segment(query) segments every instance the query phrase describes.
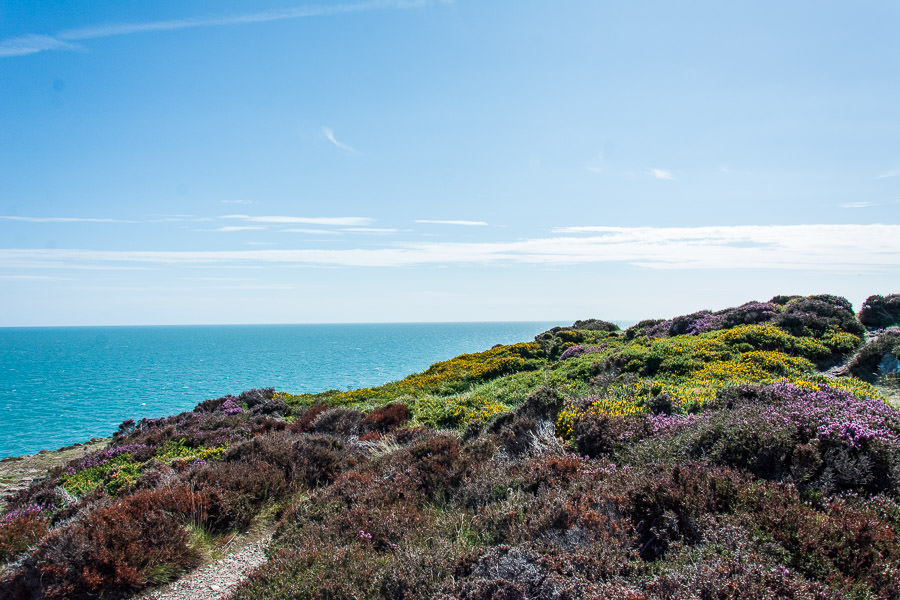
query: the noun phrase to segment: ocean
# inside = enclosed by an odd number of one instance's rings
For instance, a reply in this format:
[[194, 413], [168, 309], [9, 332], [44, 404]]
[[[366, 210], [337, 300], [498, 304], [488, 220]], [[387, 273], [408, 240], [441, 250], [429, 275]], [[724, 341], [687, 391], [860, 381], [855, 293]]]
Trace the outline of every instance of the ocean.
[[498, 343], [530, 342], [536, 334], [561, 323], [496, 322], [484, 323], [185, 326], [0, 328], [0, 457], [14, 456], [111, 435], [123, 420], [160, 417], [191, 410], [200, 401], [261, 387], [296, 393], [376, 386], [423, 370], [433, 363], [464, 353], [485, 350]]

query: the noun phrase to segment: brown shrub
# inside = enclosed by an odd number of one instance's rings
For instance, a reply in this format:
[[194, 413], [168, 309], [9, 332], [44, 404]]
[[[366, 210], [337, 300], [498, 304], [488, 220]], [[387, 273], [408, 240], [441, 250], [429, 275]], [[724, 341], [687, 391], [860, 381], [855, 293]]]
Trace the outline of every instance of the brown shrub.
[[313, 432], [349, 436], [359, 434], [362, 428], [362, 422], [365, 416], [361, 412], [349, 409], [341, 408], [329, 408], [319, 414], [317, 418], [312, 422], [311, 427]]
[[290, 430], [296, 432], [306, 432], [311, 431], [312, 424], [320, 414], [329, 408], [328, 406], [316, 404], [309, 407], [300, 413], [289, 427]]
[[382, 433], [386, 433], [402, 425], [408, 421], [410, 417], [410, 410], [406, 404], [399, 403], [391, 404], [375, 409], [365, 416], [362, 422], [364, 426], [372, 430]]
[[15, 588], [31, 597], [77, 600], [100, 597], [120, 597], [150, 583], [167, 579], [183, 569], [197, 563], [198, 555], [189, 545], [189, 538], [184, 525], [189, 518], [203, 512], [204, 504], [202, 498], [185, 486], [141, 492], [93, 511], [80, 521], [58, 528], [46, 536], [32, 556], [26, 560]]
[[275, 466], [263, 461], [233, 462], [225, 462], [215, 462], [192, 468], [188, 477], [195, 488], [205, 500], [207, 505], [203, 520], [204, 525], [214, 531], [224, 531], [246, 527], [268, 500], [285, 496], [289, 488], [287, 480], [283, 472]]
[[20, 514], [7, 515], [0, 522], [0, 563], [10, 560], [13, 556], [24, 551], [40, 539], [47, 533], [48, 527], [47, 520], [43, 515], [20, 511]]

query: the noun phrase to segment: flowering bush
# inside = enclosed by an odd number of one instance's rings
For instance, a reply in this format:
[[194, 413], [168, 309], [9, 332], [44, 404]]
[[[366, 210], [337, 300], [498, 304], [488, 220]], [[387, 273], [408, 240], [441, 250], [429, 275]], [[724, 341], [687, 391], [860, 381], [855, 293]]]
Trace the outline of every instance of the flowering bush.
[[900, 294], [893, 294], [886, 296], [874, 295], [867, 298], [864, 302], [859, 312], [859, 319], [861, 323], [867, 327], [874, 329], [878, 329], [890, 327], [896, 325], [900, 325]]
[[568, 348], [559, 356], [559, 360], [565, 360], [571, 358], [582, 356], [586, 354], [597, 353], [603, 350], [603, 346], [592, 346], [576, 345]]
[[845, 298], [828, 295], [817, 295], [793, 300], [786, 304], [783, 310], [774, 320], [775, 325], [796, 336], [808, 336], [821, 337], [832, 327], [836, 327], [843, 331], [858, 337], [865, 333], [865, 329], [855, 316], [851, 305]]
[[673, 457], [705, 459], [719, 464], [748, 469], [761, 478], [789, 481], [803, 488], [816, 487], [831, 492], [848, 489], [876, 491], [891, 489], [898, 484], [895, 466], [900, 462], [900, 413], [880, 400], [859, 398], [845, 391], [826, 387], [811, 389], [783, 382], [763, 387], [732, 390], [730, 396], [740, 399], [693, 417], [689, 428], [683, 426], [661, 431], [675, 435], [672, 439], [652, 442], [668, 447]]

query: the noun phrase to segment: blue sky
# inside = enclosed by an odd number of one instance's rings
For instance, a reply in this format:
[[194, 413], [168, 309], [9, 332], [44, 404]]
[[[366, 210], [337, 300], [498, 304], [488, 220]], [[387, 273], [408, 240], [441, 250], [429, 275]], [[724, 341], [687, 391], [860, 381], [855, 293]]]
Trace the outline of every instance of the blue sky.
[[744, 2], [450, 1], [42, 3], [6, 0], [0, 11], [0, 325], [328, 322], [633, 319], [727, 306], [780, 293], [838, 293], [858, 304], [869, 294], [900, 292], [900, 5], [894, 2]]

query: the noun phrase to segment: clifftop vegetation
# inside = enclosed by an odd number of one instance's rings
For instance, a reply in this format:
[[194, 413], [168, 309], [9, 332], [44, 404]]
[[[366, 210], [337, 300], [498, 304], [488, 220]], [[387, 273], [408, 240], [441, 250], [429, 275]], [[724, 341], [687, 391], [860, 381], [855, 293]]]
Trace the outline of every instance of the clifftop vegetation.
[[0, 522], [0, 598], [119, 598], [173, 578], [203, 561], [227, 538], [266, 518], [278, 526], [267, 563], [237, 590], [237, 599], [317, 598], [616, 599], [733, 598], [900, 598], [900, 413], [888, 402], [898, 391], [900, 295], [869, 297], [857, 316], [843, 297], [778, 297], [724, 310], [642, 322], [626, 330], [593, 318], [543, 332], [532, 342], [503, 346], [437, 363], [425, 371], [376, 388], [297, 395], [266, 389], [205, 401], [189, 412], [166, 418], [123, 422], [107, 447], [52, 471], [11, 500]]

